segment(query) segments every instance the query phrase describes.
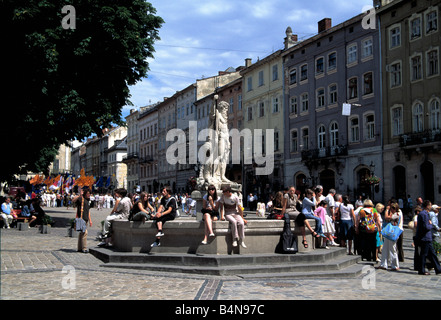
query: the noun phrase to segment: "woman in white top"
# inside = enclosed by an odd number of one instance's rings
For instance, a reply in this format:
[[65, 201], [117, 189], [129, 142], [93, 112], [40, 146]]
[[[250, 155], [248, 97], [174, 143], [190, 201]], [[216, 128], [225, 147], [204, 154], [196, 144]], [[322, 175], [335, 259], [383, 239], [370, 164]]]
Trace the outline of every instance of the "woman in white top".
[[348, 254], [352, 256], [352, 243], [354, 235], [355, 218], [354, 209], [353, 205], [349, 202], [349, 196], [342, 196], [342, 202], [339, 206], [338, 210], [340, 218], [340, 233], [339, 237], [341, 242], [340, 241], [340, 246], [343, 248], [348, 240]]
[[[397, 241], [393, 241], [388, 239], [384, 237], [384, 241], [383, 248], [381, 256], [381, 263], [379, 268], [386, 270], [390, 260], [390, 266], [392, 271], [399, 271], [399, 261], [397, 247]], [[385, 214], [385, 221], [397, 226], [403, 231], [403, 216], [398, 204], [399, 203], [392, 203], [391, 205], [386, 207]]]
[[245, 233], [244, 235], [244, 228], [245, 222], [243, 218], [243, 210], [240, 205], [240, 201], [238, 197], [231, 192], [231, 187], [225, 187], [223, 190], [223, 194], [219, 201], [220, 206], [221, 220], [227, 220], [230, 222], [233, 241], [233, 247], [237, 247], [239, 240], [243, 248], [247, 248], [244, 242]]
[[206, 245], [209, 237], [215, 237], [212, 227], [212, 221], [217, 221], [219, 217], [218, 207], [219, 207], [218, 199], [217, 195], [217, 191], [214, 185], [210, 185], [208, 188], [208, 192], [203, 198], [203, 205], [202, 212], [204, 216], [205, 228], [205, 235], [202, 244]]

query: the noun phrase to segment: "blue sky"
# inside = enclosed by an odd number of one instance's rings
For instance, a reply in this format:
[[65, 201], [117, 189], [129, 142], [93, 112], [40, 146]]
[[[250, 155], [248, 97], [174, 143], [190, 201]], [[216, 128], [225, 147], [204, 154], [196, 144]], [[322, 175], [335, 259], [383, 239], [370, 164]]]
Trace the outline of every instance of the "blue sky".
[[[251, 58], [253, 63], [277, 50], [282, 49], [286, 28], [290, 25], [294, 34], [298, 34], [300, 40], [309, 38], [317, 33], [317, 22], [324, 18], [331, 18], [334, 26], [367, 10], [367, 6], [372, 8], [372, 0], [310, 0], [306, 1], [290, 0], [153, 0], [149, 2], [157, 9], [157, 15], [163, 18], [165, 22], [159, 32], [160, 40], [155, 43], [155, 59], [148, 59], [150, 70], [147, 77], [130, 88], [131, 100], [135, 108], [161, 101], [199, 79], [216, 75], [220, 71], [243, 65], [246, 58]], [[123, 117], [127, 115], [132, 107], [123, 107]]]

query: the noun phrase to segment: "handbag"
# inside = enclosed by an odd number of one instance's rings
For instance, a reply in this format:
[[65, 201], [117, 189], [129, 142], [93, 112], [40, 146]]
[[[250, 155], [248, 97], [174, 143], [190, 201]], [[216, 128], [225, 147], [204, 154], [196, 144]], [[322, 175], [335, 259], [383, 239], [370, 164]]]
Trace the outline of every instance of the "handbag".
[[389, 223], [382, 229], [381, 233], [383, 236], [384, 237], [389, 240], [394, 241], [398, 240], [399, 237], [403, 231], [399, 227], [392, 224], [393, 223]]
[[83, 218], [84, 202], [84, 198], [82, 198], [81, 209], [81, 217], [79, 218], [75, 218], [75, 229], [76, 231], [85, 232], [86, 230], [86, 224], [85, 220], [83, 220], [82, 216]]

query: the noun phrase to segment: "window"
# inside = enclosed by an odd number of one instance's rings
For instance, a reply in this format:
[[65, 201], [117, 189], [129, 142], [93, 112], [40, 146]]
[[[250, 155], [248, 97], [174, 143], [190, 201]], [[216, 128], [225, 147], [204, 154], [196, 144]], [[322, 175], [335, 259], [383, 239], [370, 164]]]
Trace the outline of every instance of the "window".
[[351, 64], [357, 62], [358, 57], [357, 56], [357, 45], [355, 44], [351, 45], [350, 45], [347, 50], [347, 64]]
[[421, 17], [416, 17], [418, 18], [415, 18], [410, 21], [410, 40], [413, 40], [418, 38], [421, 37]]
[[309, 129], [307, 128], [303, 128], [302, 131], [302, 138], [303, 150], [308, 150], [309, 148]]
[[263, 71], [259, 71], [258, 76], [258, 86], [263, 86], [264, 84], [264, 75]]
[[397, 136], [403, 133], [403, 121], [402, 110], [402, 106], [397, 106], [399, 107], [393, 107], [391, 111], [392, 115], [392, 134], [393, 136]]
[[412, 112], [412, 120], [413, 132], [418, 133], [418, 132], [422, 132], [424, 129], [424, 108], [421, 102], [417, 102], [413, 105]]
[[318, 139], [317, 144], [318, 142], [318, 148], [321, 149], [325, 148], [326, 146], [326, 129], [324, 125], [320, 125], [318, 129]]
[[328, 87], [329, 93], [329, 104], [336, 104], [337, 102], [337, 85], [335, 84], [333, 84]]
[[363, 79], [363, 94], [365, 95], [372, 94], [373, 92], [373, 77], [372, 72], [367, 72], [369, 73], [364, 74]]
[[290, 71], [290, 75], [289, 77], [290, 81], [290, 85], [296, 84], [297, 82], [297, 69], [294, 69]]
[[440, 103], [439, 99], [434, 99], [429, 102], [430, 110], [430, 126], [431, 130], [440, 130], [441, 128], [441, 116]]
[[333, 52], [328, 55], [328, 71], [333, 70], [337, 68], [337, 53], [335, 52]]
[[426, 14], [426, 33], [434, 32], [438, 30], [438, 12], [435, 10], [433, 10]]
[[301, 95], [301, 112], [307, 112], [309, 108], [309, 98], [308, 93], [305, 93]]
[[324, 88], [319, 88], [316, 92], [316, 97], [317, 103], [316, 107], [318, 108], [326, 106], [325, 105], [325, 92]]
[[298, 134], [297, 130], [292, 130], [291, 133], [291, 144], [290, 148], [291, 152], [297, 152], [298, 150]]
[[275, 130], [274, 133], [274, 151], [278, 151], [279, 149], [279, 131]]
[[390, 30], [389, 37], [390, 43], [389, 48], [392, 49], [401, 46], [401, 26], [395, 26], [397, 27], [392, 27]]
[[336, 122], [332, 122], [330, 128], [330, 146], [333, 147], [337, 147], [339, 143], [339, 132], [338, 123]]
[[279, 112], [279, 101], [278, 97], [273, 97], [272, 100], [273, 109], [273, 113], [275, 113]]
[[360, 140], [360, 136], [359, 121], [358, 117], [352, 117], [354, 118], [350, 118], [350, 142], [354, 143], [355, 142], [359, 142]]
[[307, 64], [301, 66], [301, 76], [300, 81], [303, 81], [308, 79], [308, 68]]
[[411, 81], [416, 81], [422, 79], [422, 59], [421, 55], [419, 55], [411, 58]]
[[372, 38], [370, 38], [362, 41], [363, 49], [362, 54], [362, 58], [365, 58], [373, 56], [373, 42]]
[[365, 116], [365, 140], [374, 140], [375, 138], [375, 121], [374, 114], [369, 114]]
[[247, 110], [247, 120], [249, 121], [253, 120], [253, 116], [252, 107], [248, 107]]
[[234, 97], [231, 97], [229, 103], [230, 113], [233, 113], [234, 111]]
[[265, 115], [265, 107], [264, 102], [259, 102], [259, 117], [264, 117]]
[[272, 68], [272, 80], [274, 81], [278, 80], [278, 65], [274, 65]]
[[296, 114], [298, 113], [298, 109], [297, 96], [295, 96], [290, 98], [290, 113], [292, 114]]
[[242, 95], [238, 95], [238, 110], [242, 110]]
[[390, 87], [392, 88], [396, 87], [401, 86], [401, 62], [397, 62], [390, 65]]
[[356, 77], [354, 77], [348, 80], [348, 98], [350, 99], [354, 99], [358, 97], [358, 78]]
[[323, 74], [324, 70], [324, 59], [325, 58], [321, 57], [316, 60], [316, 68], [315, 73], [318, 74]]
[[439, 73], [439, 58], [438, 49], [435, 49], [428, 52], [427, 53], [427, 75], [428, 77], [436, 75]]
[[252, 84], [252, 77], [248, 77], [247, 80], [247, 90], [250, 91], [251, 91], [253, 87]]

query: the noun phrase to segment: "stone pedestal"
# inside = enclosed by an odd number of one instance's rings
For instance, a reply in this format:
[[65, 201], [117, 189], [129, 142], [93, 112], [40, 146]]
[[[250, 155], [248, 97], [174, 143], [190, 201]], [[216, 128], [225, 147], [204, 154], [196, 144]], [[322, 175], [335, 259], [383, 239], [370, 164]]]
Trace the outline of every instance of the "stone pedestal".
[[[244, 253], [245, 254], [261, 254], [274, 253], [279, 242], [283, 229], [284, 221], [280, 220], [271, 220], [263, 219], [249, 220], [245, 228], [245, 241], [247, 249], [238, 246], [233, 248], [230, 225], [228, 221], [217, 221], [213, 222], [213, 230], [216, 236], [208, 238], [208, 244], [204, 246], [201, 242], [204, 237], [204, 222], [191, 219], [177, 219], [172, 221], [168, 221], [163, 227], [163, 231], [165, 234], [161, 239], [161, 246], [152, 248], [150, 245], [155, 241], [157, 231], [155, 225], [150, 221], [146, 222], [114, 221], [112, 226], [113, 230], [113, 234], [112, 238], [115, 251], [130, 252], [175, 253], [180, 254], [188, 253], [195, 254], [215, 254], [219, 255]], [[302, 238], [300, 232], [300, 228], [291, 221], [292, 231], [297, 236], [299, 253], [313, 250], [314, 246], [312, 236], [306, 228], [306, 238], [310, 247], [306, 248], [301, 244]], [[314, 220], [309, 220], [312, 227], [314, 227]]]
[[23, 231], [25, 231], [29, 229], [29, 223], [23, 222], [19, 222], [17, 226], [18, 230]]

